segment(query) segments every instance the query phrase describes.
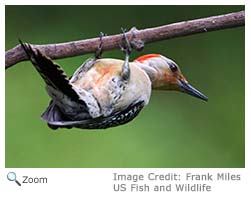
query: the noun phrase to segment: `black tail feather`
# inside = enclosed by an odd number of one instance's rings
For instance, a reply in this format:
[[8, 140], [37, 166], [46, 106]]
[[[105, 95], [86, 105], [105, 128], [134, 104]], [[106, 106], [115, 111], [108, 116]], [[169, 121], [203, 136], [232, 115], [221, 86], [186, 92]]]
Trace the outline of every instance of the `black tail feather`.
[[54, 63], [51, 59], [42, 54], [38, 49], [33, 49], [31, 45], [26, 43], [23, 43], [20, 39], [19, 41], [20, 43], [25, 52], [30, 60], [37, 70], [48, 86], [50, 86], [57, 90], [61, 92], [73, 100], [73, 101], [80, 102], [79, 96], [72, 87], [66, 75], [59, 65]]
[[41, 118], [47, 122], [49, 127], [52, 129], [56, 130], [57, 129], [61, 127], [68, 128], [72, 128], [72, 126], [59, 126], [50, 124], [49, 122], [66, 121], [70, 121], [70, 119], [62, 113], [58, 106], [52, 101], [50, 101], [50, 103], [46, 110], [41, 116]]

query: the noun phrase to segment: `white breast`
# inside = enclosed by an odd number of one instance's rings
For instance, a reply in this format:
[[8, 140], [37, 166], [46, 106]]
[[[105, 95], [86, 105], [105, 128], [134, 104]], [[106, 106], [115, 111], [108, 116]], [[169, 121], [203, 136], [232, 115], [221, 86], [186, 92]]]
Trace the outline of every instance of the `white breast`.
[[[128, 81], [122, 80], [121, 75], [122, 66], [124, 61], [120, 60], [112, 59], [100, 59], [95, 62], [93, 66], [76, 81], [72, 84], [79, 89], [83, 89], [91, 94], [98, 103], [99, 108], [97, 108], [97, 104], [93, 105], [88, 105], [88, 106], [92, 112], [91, 116], [108, 116], [113, 113], [127, 108], [127, 107], [140, 101], [144, 101], [144, 104], [147, 105], [149, 101], [151, 93], [151, 82], [148, 76], [143, 69], [139, 68], [134, 62], [130, 63], [130, 77]], [[88, 99], [90, 103], [92, 99]]]
[[125, 87], [125, 90], [124, 90], [118, 103], [114, 104], [116, 109], [124, 108], [128, 107], [130, 104], [135, 103], [140, 101], [144, 101], [144, 105], [147, 105], [149, 102], [151, 94], [151, 82], [148, 76], [143, 70], [136, 66], [135, 65], [134, 63], [130, 63], [130, 70], [131, 68], [130, 78], [128, 82]]

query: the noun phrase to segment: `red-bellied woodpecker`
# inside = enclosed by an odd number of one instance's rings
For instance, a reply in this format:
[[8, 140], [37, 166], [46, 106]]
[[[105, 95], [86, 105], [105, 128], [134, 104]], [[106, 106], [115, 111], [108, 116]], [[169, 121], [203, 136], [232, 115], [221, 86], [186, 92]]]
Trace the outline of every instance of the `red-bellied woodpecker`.
[[126, 56], [125, 60], [113, 59], [106, 58], [102, 59], [99, 58], [101, 53], [102, 46], [100, 45], [95, 57], [87, 60], [78, 68], [70, 79], [69, 79], [59, 65], [54, 63], [37, 49], [33, 49], [30, 45], [20, 42], [28, 57], [44, 80], [46, 84], [46, 89], [52, 100], [42, 117], [48, 124], [51, 129], [63, 128], [70, 128], [75, 127], [85, 129], [98, 129], [112, 127], [124, 124], [135, 118], [144, 106], [148, 104], [151, 94], [151, 89], [171, 90], [175, 90], [187, 93], [203, 100], [208, 100], [205, 96], [190, 85], [182, 74], [177, 64], [173, 61], [159, 54], [150, 54], [142, 56], [129, 63], [129, 56], [131, 51], [129, 43], [124, 33], [124, 38], [125, 42], [122, 48]]

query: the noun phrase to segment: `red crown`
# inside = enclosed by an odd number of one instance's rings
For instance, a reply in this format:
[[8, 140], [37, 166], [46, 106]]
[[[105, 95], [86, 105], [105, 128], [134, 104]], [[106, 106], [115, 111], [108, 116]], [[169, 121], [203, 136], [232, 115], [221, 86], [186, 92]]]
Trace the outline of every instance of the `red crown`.
[[159, 54], [148, 54], [146, 55], [141, 56], [134, 60], [135, 61], [142, 62], [151, 58], [158, 57], [162, 56]]

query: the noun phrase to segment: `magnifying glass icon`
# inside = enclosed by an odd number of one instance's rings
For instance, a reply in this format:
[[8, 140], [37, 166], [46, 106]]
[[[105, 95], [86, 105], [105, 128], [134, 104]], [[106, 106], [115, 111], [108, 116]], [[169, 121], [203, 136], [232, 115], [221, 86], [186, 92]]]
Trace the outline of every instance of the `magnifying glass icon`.
[[16, 180], [16, 173], [14, 172], [9, 172], [7, 175], [7, 179], [10, 181], [15, 181], [17, 185], [21, 186], [21, 183]]

